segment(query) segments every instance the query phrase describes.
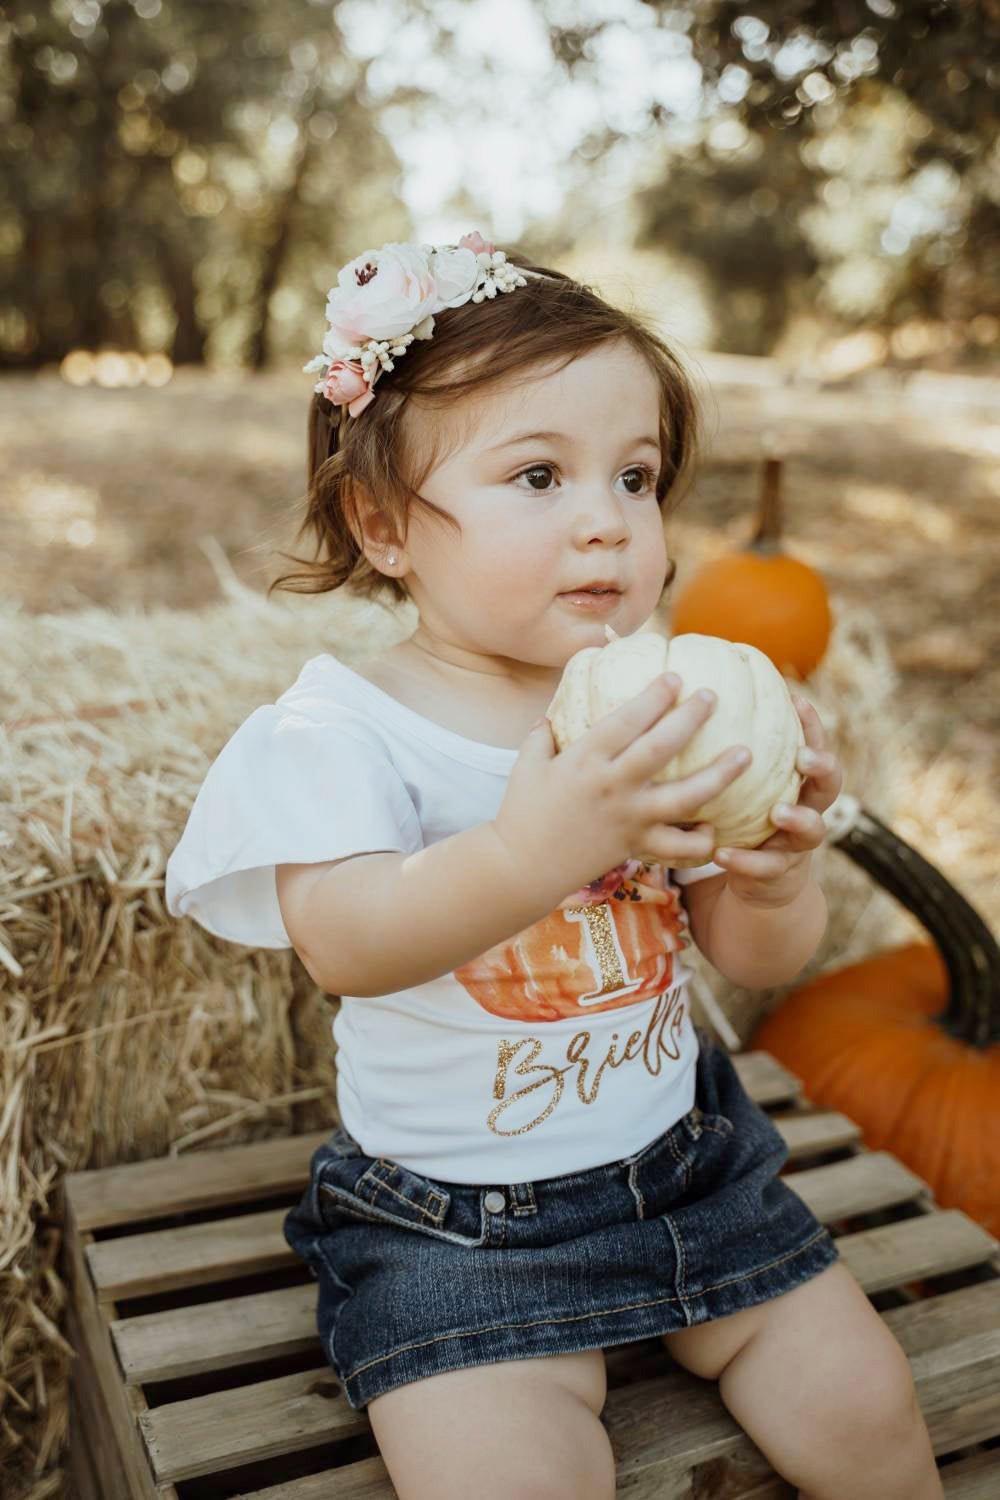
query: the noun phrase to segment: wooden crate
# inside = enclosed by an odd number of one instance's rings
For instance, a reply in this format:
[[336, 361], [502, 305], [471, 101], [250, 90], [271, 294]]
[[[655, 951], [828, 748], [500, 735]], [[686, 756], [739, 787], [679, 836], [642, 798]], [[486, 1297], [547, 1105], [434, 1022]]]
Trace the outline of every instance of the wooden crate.
[[[212, 1500], [239, 1495], [267, 1500], [389, 1500], [394, 1494], [365, 1413], [352, 1411], [320, 1351], [314, 1328], [316, 1284], [283, 1241], [281, 1218], [305, 1186], [309, 1156], [324, 1134], [281, 1139], [71, 1175], [65, 1179], [66, 1271], [71, 1291], [70, 1336], [76, 1350], [70, 1462], [80, 1500]], [[1000, 1265], [997, 1242], [962, 1212], [938, 1209], [924, 1184], [892, 1156], [863, 1148], [859, 1129], [843, 1115], [809, 1108], [797, 1081], [764, 1052], [733, 1057], [749, 1095], [768, 1111], [791, 1149], [784, 1177], [837, 1238], [843, 1258], [908, 1354], [949, 1500], [995, 1500], [1000, 1493]], [[714, 1383], [698, 1380], [672, 1361], [657, 1338], [608, 1349], [609, 1393], [603, 1416], [616, 1453], [619, 1489], [633, 1500], [767, 1500], [795, 1496], [727, 1413]]]

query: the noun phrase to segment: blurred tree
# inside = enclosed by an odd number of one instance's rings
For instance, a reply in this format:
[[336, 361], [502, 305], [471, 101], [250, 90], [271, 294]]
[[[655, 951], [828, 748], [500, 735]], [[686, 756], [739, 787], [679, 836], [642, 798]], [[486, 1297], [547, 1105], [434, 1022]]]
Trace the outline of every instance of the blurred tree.
[[[242, 331], [247, 361], [256, 367], [267, 359], [279, 288], [293, 246], [296, 215], [305, 207], [325, 238], [326, 259], [337, 263], [341, 235], [353, 248], [352, 187], [371, 174], [390, 188], [399, 163], [377, 129], [364, 90], [364, 68], [346, 51], [336, 25], [337, 1], [291, 0], [280, 8], [261, 0], [54, 0], [45, 10], [28, 0], [0, 4], [0, 114], [8, 123], [0, 153], [0, 365], [33, 367], [60, 357], [73, 346], [165, 347], [177, 364], [203, 359], [207, 340], [228, 315]], [[388, 213], [389, 232], [406, 228], [398, 208]], [[312, 177], [311, 204], [302, 205], [304, 183]]]
[[[502, 65], [488, 51], [475, 63], [457, 35], [468, 11], [453, 0], [380, 0], [361, 29], [379, 37], [366, 59], [347, 47], [343, 26], [365, 16], [355, 0], [45, 0], [0, 2], [0, 366], [37, 367], [80, 345], [164, 348], [180, 363], [209, 358], [256, 367], [309, 346], [332, 271], [362, 244], [410, 236], [410, 218], [397, 190], [401, 164], [392, 145], [434, 105], [443, 129], [454, 128], [450, 78], [462, 78], [469, 142], [505, 84]], [[674, 38], [703, 81], [700, 116], [679, 118], [665, 85], [641, 136], [643, 150], [663, 160], [656, 180], [636, 194], [639, 244], [668, 248], [695, 261], [714, 285], [721, 347], [765, 353], [797, 311], [811, 308], [845, 326], [939, 319], [985, 350], [1000, 338], [1000, 217], [996, 117], [1000, 0], [630, 0]], [[593, 0], [584, 19], [561, 0], [532, 0], [550, 35], [553, 70], [565, 79], [595, 73], [602, 34], [623, 24], [622, 0]], [[605, 126], [600, 106], [572, 164], [579, 185], [559, 221], [533, 227], [526, 238], [537, 252], [590, 229], [604, 187], [597, 159], [630, 135]], [[404, 65], [385, 69], [382, 56], [399, 42]]]
[[[683, 35], [702, 70], [705, 110], [698, 132], [676, 132], [669, 101], [652, 105], [652, 121], [661, 128], [662, 179], [639, 194], [640, 245], [663, 245], [695, 258], [709, 271], [718, 294], [719, 346], [763, 353], [772, 347], [791, 305], [817, 304], [844, 324], [881, 322], [887, 330], [915, 316], [957, 322], [974, 344], [995, 342], [1000, 331], [1000, 189], [996, 98], [1000, 75], [1000, 2], [994, 0], [732, 0], [641, 0], [663, 26]], [[560, 26], [560, 8], [543, 0], [552, 28], [553, 53], [570, 72], [589, 69], [603, 24]], [[622, 140], [620, 131], [595, 132], [587, 144], [591, 155]], [[893, 128], [880, 131], [878, 115], [885, 109]]]

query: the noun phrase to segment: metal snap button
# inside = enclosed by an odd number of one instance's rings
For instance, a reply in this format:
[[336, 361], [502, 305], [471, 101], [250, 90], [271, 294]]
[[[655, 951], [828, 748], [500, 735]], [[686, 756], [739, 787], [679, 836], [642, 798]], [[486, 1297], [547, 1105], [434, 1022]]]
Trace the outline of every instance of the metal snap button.
[[489, 1213], [499, 1213], [503, 1211], [505, 1207], [505, 1199], [503, 1193], [496, 1191], [491, 1191], [486, 1193], [484, 1200], [484, 1206]]

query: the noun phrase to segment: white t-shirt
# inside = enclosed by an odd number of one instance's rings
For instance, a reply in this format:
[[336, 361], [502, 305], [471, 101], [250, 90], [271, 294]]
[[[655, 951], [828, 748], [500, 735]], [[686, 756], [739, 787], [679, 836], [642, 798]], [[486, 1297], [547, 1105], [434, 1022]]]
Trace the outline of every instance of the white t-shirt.
[[[595, 1167], [638, 1151], [693, 1107], [698, 1039], [690, 1018], [681, 950], [690, 940], [677, 885], [721, 870], [713, 864], [676, 872], [631, 861], [592, 886], [567, 896], [549, 915], [474, 960], [434, 980], [381, 997], [343, 997], [332, 1027], [337, 1050], [337, 1099], [342, 1122], [368, 1155], [389, 1158], [420, 1173], [454, 1183], [515, 1184]], [[291, 947], [275, 892], [275, 864], [324, 861], [364, 852], [417, 850], [497, 816], [518, 751], [465, 738], [410, 709], [326, 652], [307, 661], [290, 689], [246, 718], [213, 761], [167, 864], [165, 900], [173, 917], [189, 916], [220, 938], [265, 949]]]

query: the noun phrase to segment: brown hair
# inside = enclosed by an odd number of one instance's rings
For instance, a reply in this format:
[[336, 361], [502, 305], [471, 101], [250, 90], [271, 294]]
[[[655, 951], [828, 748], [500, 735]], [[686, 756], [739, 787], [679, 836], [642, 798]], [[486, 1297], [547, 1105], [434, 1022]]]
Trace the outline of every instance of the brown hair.
[[613, 339], [625, 339], [647, 362], [660, 384], [661, 464], [655, 488], [658, 505], [683, 492], [695, 458], [699, 435], [699, 410], [688, 375], [670, 347], [632, 315], [605, 302], [594, 289], [510, 251], [508, 260], [535, 273], [522, 288], [436, 314], [432, 338], [411, 343], [392, 369], [379, 375], [374, 399], [356, 419], [318, 393], [312, 395], [308, 418], [307, 492], [305, 513], [297, 535], [313, 535], [317, 555], [313, 561], [281, 553], [304, 570], [280, 575], [268, 586], [300, 593], [321, 593], [346, 585], [351, 593], [371, 599], [382, 593], [401, 603], [409, 597], [404, 581], [384, 575], [368, 561], [356, 537], [363, 533], [358, 491], [371, 497], [388, 518], [392, 536], [405, 543], [410, 506], [424, 507], [456, 527], [457, 521], [418, 492], [439, 460], [439, 452], [418, 443], [406, 419], [415, 399], [442, 410], [474, 390], [483, 390], [510, 375], [565, 355], [559, 370], [580, 354]]

